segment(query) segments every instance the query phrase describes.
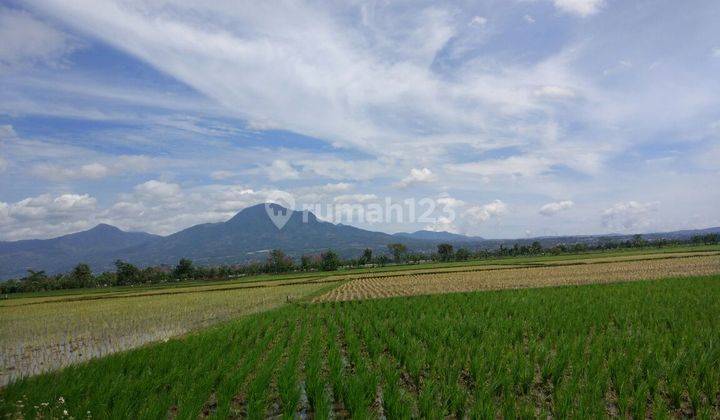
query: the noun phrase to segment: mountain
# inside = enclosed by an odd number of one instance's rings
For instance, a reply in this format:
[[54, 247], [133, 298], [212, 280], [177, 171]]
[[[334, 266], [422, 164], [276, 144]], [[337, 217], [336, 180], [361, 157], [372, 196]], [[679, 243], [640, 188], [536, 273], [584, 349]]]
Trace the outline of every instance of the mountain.
[[279, 230], [267, 214], [265, 203], [245, 208], [227, 222], [197, 225], [160, 239], [128, 250], [128, 260], [142, 265], [167, 264], [175, 264], [180, 257], [190, 258], [199, 264], [239, 263], [254, 260], [264, 261], [267, 251], [280, 248], [290, 256], [298, 257], [303, 254], [319, 253], [331, 248], [344, 257], [356, 256], [367, 247], [375, 250], [386, 249], [387, 244], [398, 241], [393, 235], [365, 230], [350, 226], [319, 221], [313, 213], [294, 211], [275, 204], [270, 204], [270, 210], [287, 216], [287, 223]]
[[392, 235], [401, 238], [407, 238], [411, 239], [436, 241], [455, 242], [479, 242], [485, 240], [480, 237], [474, 237], [442, 231], [436, 231], [420, 230], [412, 233], [397, 233]]
[[[165, 237], [139, 232], [125, 232], [113, 226], [102, 224], [90, 230], [45, 240], [27, 240], [12, 242], [0, 242], [0, 280], [25, 275], [27, 269], [44, 270], [49, 273], [67, 272], [78, 263], [86, 262], [97, 272], [113, 269], [113, 262], [118, 258], [140, 266], [165, 264], [174, 265], [181, 257], [189, 258], [202, 265], [234, 264], [265, 260], [268, 250], [281, 249], [292, 257], [317, 253], [332, 249], [345, 258], [359, 256], [364, 248], [371, 248], [376, 254], [387, 253], [387, 244], [401, 242], [413, 251], [434, 252], [438, 243], [448, 242], [458, 247], [493, 249], [500, 246], [527, 245], [537, 240], [546, 248], [562, 243], [566, 244], [583, 243], [590, 245], [609, 240], [618, 241], [631, 239], [633, 235], [595, 235], [510, 239], [486, 239], [443, 232], [419, 231], [412, 233], [389, 234], [370, 231], [346, 225], [323, 222], [312, 213], [289, 210], [276, 204], [269, 204], [270, 212], [286, 219], [286, 224], [279, 230], [269, 216], [265, 204], [259, 204], [242, 210], [228, 221], [196, 225]], [[720, 228], [644, 234], [644, 239], [688, 239], [694, 235], [720, 232]]]
[[44, 270], [53, 273], [67, 271], [80, 262], [85, 262], [98, 269], [107, 269], [118, 253], [127, 248], [151, 242], [161, 237], [143, 232], [125, 232], [116, 227], [105, 224], [100, 224], [89, 230], [44, 240], [25, 240], [10, 242], [0, 242], [0, 279], [25, 275], [27, 269]]

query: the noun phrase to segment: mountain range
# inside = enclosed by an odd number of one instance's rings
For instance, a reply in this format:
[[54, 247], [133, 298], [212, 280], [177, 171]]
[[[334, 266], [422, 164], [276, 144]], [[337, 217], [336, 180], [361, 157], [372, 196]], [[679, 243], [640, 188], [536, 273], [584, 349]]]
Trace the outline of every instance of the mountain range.
[[[432, 251], [439, 242], [449, 242], [458, 246], [495, 248], [501, 245], [523, 244], [538, 240], [544, 246], [552, 246], [559, 243], [595, 243], [604, 238], [619, 240], [627, 239], [631, 235], [575, 236], [491, 240], [446, 232], [420, 231], [409, 233], [390, 234], [366, 230], [346, 225], [320, 221], [313, 213], [290, 210], [276, 204], [269, 205], [273, 212], [286, 215], [287, 221], [279, 230], [268, 215], [265, 204], [259, 204], [244, 209], [226, 222], [199, 224], [167, 236], [161, 236], [140, 232], [127, 232], [106, 224], [101, 224], [89, 230], [44, 240], [25, 240], [0, 243], [0, 279], [24, 276], [29, 268], [54, 273], [69, 271], [79, 262], [86, 262], [97, 272], [113, 269], [113, 262], [118, 258], [140, 266], [168, 264], [173, 266], [181, 258], [191, 258], [196, 264], [207, 265], [230, 264], [264, 260], [269, 249], [281, 249], [292, 257], [323, 252], [331, 248], [344, 257], [357, 257], [367, 247], [378, 253], [386, 253], [388, 244], [401, 241], [410, 249], [417, 251]], [[672, 239], [688, 238], [696, 234], [720, 232], [720, 228], [712, 228], [642, 235], [649, 239], [661, 238]]]

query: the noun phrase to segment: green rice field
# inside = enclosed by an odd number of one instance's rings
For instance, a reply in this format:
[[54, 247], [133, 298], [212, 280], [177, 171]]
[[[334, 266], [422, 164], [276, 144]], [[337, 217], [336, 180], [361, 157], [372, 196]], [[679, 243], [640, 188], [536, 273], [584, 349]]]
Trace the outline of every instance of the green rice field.
[[686, 417], [717, 418], [720, 414], [720, 275], [639, 282], [464, 293], [311, 304], [299, 302], [218, 325], [189, 335], [17, 381], [0, 390], [0, 412], [12, 417], [181, 418], [214, 417], [352, 418], [537, 417]]

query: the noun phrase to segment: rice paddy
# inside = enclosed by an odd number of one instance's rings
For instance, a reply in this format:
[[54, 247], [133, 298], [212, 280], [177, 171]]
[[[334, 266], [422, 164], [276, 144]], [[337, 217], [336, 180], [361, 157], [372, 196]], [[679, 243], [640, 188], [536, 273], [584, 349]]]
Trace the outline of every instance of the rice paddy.
[[72, 296], [13, 299], [2, 302], [0, 308], [0, 386], [20, 377], [36, 374], [93, 358], [140, 346], [149, 342], [164, 340], [229, 319], [269, 309], [318, 291], [332, 283], [314, 282], [288, 285], [272, 283], [250, 287], [216, 288], [201, 287], [170, 293], [157, 292], [104, 294], [100, 296]]
[[369, 276], [350, 280], [321, 296], [317, 297], [315, 301], [330, 301], [364, 299], [483, 290], [587, 284], [652, 279], [676, 276], [720, 274], [720, 255], [708, 256], [680, 256], [629, 261], [599, 261], [585, 262], [581, 261], [570, 264], [548, 264], [540, 266], [512, 267], [485, 267], [481, 269], [455, 269], [451, 270], [423, 272], [401, 275]]
[[645, 418], [682, 417], [718, 418], [720, 408], [720, 275], [610, 284], [476, 292], [313, 304], [296, 302], [264, 313], [251, 315], [176, 339], [99, 359], [56, 372], [19, 380], [1, 390], [0, 412], [28, 417], [56, 417], [171, 418], [224, 417], [275, 418], [356, 418], [625, 417]]

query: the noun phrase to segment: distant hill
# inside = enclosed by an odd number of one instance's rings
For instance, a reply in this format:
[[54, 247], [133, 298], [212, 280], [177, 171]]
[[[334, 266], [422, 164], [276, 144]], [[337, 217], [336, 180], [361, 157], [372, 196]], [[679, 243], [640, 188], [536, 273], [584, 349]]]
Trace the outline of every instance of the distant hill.
[[[272, 211], [290, 215], [282, 230], [275, 226], [266, 211], [265, 204], [259, 204], [244, 209], [225, 222], [196, 225], [165, 237], [141, 232], [125, 232], [113, 226], [102, 224], [86, 231], [45, 240], [26, 240], [11, 242], [0, 242], [0, 279], [24, 276], [27, 269], [44, 270], [48, 273], [67, 272], [79, 262], [89, 263], [95, 272], [113, 269], [113, 261], [120, 259], [142, 266], [165, 264], [174, 265], [181, 258], [191, 258], [196, 264], [209, 265], [244, 263], [251, 261], [264, 261], [269, 250], [281, 249], [292, 257], [323, 252], [330, 248], [346, 258], [359, 256], [364, 248], [371, 248], [376, 254], [387, 253], [387, 245], [396, 242], [404, 243], [411, 251], [434, 252], [438, 243], [449, 242], [457, 247], [494, 249], [502, 245], [527, 244], [537, 240], [545, 247], [561, 244], [585, 243], [590, 245], [609, 240], [618, 241], [630, 239], [633, 235], [596, 235], [509, 239], [486, 239], [444, 232], [420, 231], [393, 235], [365, 230], [351, 226], [320, 221], [314, 214], [289, 210], [276, 204], [270, 205]], [[700, 230], [687, 230], [672, 232], [644, 234], [645, 239], [686, 239], [698, 234], [720, 233], [720, 227]]]
[[392, 235], [401, 238], [407, 238], [421, 240], [441, 241], [452, 242], [465, 242], [472, 241], [477, 242], [485, 240], [480, 237], [473, 237], [452, 233], [445, 231], [436, 231], [420, 230], [412, 233], [397, 233]]
[[162, 237], [142, 232], [127, 232], [106, 224], [100, 224], [89, 230], [44, 240], [25, 240], [10, 242], [0, 242], [0, 278], [5, 278], [21, 276], [25, 274], [27, 269], [44, 270], [50, 273], [67, 271], [80, 262], [85, 262], [97, 267], [107, 267], [109, 262], [127, 248], [141, 244], [147, 244]]

